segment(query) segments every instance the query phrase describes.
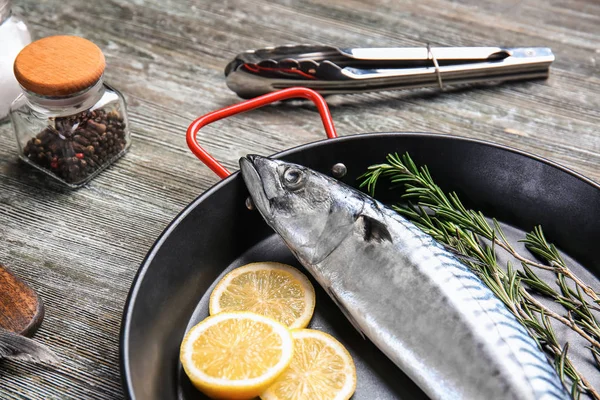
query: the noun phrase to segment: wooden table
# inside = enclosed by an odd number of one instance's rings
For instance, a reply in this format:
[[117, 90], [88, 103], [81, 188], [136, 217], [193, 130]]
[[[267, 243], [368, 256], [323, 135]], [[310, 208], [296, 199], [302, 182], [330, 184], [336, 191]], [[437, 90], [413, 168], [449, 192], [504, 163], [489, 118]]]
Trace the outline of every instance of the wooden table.
[[[14, 10], [26, 18], [36, 38], [57, 34], [78, 34], [98, 43], [107, 58], [106, 80], [126, 94], [133, 139], [131, 152], [81, 190], [68, 191], [18, 160], [10, 122], [0, 124], [0, 261], [33, 286], [46, 302], [46, 318], [35, 338], [53, 348], [64, 362], [55, 370], [18, 362], [0, 361], [0, 399], [122, 399], [118, 355], [118, 341], [122, 311], [131, 282], [145, 254], [159, 234], [183, 207], [219, 179], [193, 156], [187, 148], [184, 135], [188, 124], [196, 117], [239, 100], [225, 85], [223, 70], [227, 62], [243, 50], [287, 43], [323, 43], [344, 46], [423, 46], [427, 43], [438, 46], [550, 46], [556, 55], [549, 80], [445, 90], [427, 89], [332, 97], [328, 99], [340, 136], [377, 131], [426, 131], [483, 139], [505, 144], [554, 160], [600, 182], [600, 3], [593, 0], [531, 0], [498, 2], [491, 0], [425, 0], [401, 2], [353, 1], [207, 1], [135, 0], [128, 1], [18, 0]], [[237, 169], [237, 158], [249, 151], [267, 154], [325, 137], [314, 106], [269, 107], [204, 128], [202, 141], [228, 168]]]

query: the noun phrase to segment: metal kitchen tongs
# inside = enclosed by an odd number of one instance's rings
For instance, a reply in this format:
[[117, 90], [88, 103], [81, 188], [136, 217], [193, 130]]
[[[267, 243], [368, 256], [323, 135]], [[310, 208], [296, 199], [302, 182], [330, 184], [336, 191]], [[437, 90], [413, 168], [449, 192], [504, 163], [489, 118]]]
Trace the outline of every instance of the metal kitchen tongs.
[[407, 88], [435, 86], [442, 88], [447, 85], [495, 81], [547, 78], [550, 65], [555, 59], [551, 49], [539, 47], [522, 48], [480, 47], [435, 47], [407, 48], [338, 48], [329, 46], [292, 45], [247, 51], [238, 55], [226, 66], [227, 86], [241, 97], [247, 98], [294, 86], [301, 86], [313, 89], [323, 94], [350, 93]]

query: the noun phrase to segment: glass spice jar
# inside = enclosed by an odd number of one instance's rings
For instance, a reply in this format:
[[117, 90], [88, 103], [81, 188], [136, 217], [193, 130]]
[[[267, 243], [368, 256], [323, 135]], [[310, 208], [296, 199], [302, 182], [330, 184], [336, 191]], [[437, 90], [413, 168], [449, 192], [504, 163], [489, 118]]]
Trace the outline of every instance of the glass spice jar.
[[52, 36], [34, 42], [24, 48], [17, 57], [14, 64], [14, 73], [24, 92], [11, 105], [10, 114], [19, 148], [19, 156], [26, 162], [73, 188], [80, 187], [125, 153], [131, 144], [124, 97], [117, 91], [102, 81], [106, 61], [101, 51], [94, 43], [76, 36]]

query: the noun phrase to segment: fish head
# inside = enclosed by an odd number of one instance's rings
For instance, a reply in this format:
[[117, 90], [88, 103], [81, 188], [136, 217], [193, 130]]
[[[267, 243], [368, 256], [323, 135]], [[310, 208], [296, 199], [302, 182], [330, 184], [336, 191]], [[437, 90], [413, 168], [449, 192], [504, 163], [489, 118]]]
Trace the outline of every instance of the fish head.
[[332, 252], [346, 236], [352, 232], [354, 224], [363, 206], [363, 201], [352, 189], [330, 177], [300, 165], [253, 155], [249, 155], [240, 159], [241, 172], [254, 204], [264, 219], [283, 239], [299, 260], [305, 264], [316, 264]]

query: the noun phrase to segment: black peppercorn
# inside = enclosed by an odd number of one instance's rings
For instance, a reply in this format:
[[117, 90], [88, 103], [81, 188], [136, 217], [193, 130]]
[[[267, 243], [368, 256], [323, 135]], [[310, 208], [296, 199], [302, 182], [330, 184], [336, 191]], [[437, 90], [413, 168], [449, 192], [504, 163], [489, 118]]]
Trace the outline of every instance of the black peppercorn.
[[77, 183], [82, 181], [102, 167], [104, 163], [118, 156], [125, 147], [125, 137], [124, 122], [119, 111], [92, 110], [94, 111], [85, 111], [72, 116], [55, 118], [53, 127], [47, 127], [27, 142], [23, 149], [24, 154], [31, 161], [50, 170], [68, 183]]

